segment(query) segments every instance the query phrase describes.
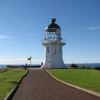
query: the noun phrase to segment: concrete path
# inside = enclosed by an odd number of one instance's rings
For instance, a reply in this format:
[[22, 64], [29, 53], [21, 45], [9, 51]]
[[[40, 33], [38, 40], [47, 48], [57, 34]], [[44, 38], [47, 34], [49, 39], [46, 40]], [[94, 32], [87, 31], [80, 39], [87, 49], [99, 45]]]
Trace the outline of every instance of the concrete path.
[[14, 96], [12, 100], [100, 100], [100, 98], [95, 96], [74, 88], [66, 85], [59, 82], [53, 78], [44, 70], [39, 70], [35, 69], [37, 70], [29, 70], [29, 72], [27, 76], [23, 79], [21, 84], [20, 85], [20, 86]]

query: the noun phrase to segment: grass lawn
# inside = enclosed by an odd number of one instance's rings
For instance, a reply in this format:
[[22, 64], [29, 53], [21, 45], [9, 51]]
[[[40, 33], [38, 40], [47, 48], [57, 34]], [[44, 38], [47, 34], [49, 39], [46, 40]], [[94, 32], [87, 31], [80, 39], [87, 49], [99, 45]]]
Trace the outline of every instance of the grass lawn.
[[95, 91], [100, 93], [100, 71], [96, 70], [82, 69], [50, 69], [52, 70], [48, 70], [52, 75], [61, 80], [74, 85], [85, 88]]
[[15, 68], [5, 68], [7, 69], [2, 69], [0, 72], [0, 100], [3, 100], [7, 94], [12, 90], [10, 89], [13, 89], [19, 81], [19, 80], [26, 72], [26, 70], [19, 69]]

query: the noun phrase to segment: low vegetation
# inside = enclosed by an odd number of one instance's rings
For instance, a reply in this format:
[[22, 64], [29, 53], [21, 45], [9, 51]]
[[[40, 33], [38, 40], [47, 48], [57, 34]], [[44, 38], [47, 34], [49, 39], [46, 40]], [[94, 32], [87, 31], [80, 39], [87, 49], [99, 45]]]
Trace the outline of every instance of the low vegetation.
[[15, 68], [4, 68], [0, 70], [0, 100], [3, 100], [8, 93], [16, 86], [19, 81], [19, 80], [26, 72], [26, 70]]
[[85, 66], [86, 65], [79, 66], [76, 64], [71, 64], [71, 65], [67, 67], [73, 69], [73, 68], [76, 69], [95, 69], [95, 67]]
[[52, 69], [47, 71], [51, 72], [50, 73], [59, 79], [68, 83], [81, 87], [85, 88], [98, 92], [100, 92], [100, 71], [94, 69], [90, 70], [92, 69]]

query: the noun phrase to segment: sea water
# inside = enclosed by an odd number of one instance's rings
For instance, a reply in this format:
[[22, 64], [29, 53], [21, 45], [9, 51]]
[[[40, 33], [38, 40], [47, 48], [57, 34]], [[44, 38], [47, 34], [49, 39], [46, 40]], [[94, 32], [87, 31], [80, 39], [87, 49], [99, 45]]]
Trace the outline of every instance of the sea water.
[[6, 65], [0, 65], [0, 69], [5, 68], [8, 66]]
[[[84, 65], [84, 66], [88, 66], [92, 68], [95, 68], [95, 67], [100, 67], [100, 63], [88, 63], [86, 64], [86, 63], [80, 63], [80, 64], [77, 64], [78, 66], [83, 66]], [[2, 64], [2, 65], [0, 65], [0, 70], [1, 68], [6, 68], [7, 66], [6, 64], [5, 65]], [[65, 64], [67, 68], [68, 66], [70, 66], [71, 64]], [[39, 65], [39, 64], [32, 64], [34, 67], [35, 65]], [[16, 66], [16, 65], [20, 65], [20, 64], [13, 64], [14, 65]], [[76, 64], [76, 63], [75, 63]], [[10, 64], [9, 65], [10, 65]], [[12, 64], [11, 64], [12, 65]], [[22, 65], [23, 65], [23, 64]]]
[[[92, 68], [99, 67], [100, 67], [100, 63], [81, 63], [79, 64], [75, 63], [76, 65], [81, 67], [82, 66], [88, 66]], [[67, 67], [71, 65], [72, 64], [66, 64]]]

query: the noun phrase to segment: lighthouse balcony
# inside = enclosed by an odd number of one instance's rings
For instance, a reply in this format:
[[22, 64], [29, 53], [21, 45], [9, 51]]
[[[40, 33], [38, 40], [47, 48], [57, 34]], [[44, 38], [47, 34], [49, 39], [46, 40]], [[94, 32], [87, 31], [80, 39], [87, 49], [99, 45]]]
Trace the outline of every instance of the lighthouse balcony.
[[57, 39], [42, 39], [41, 43], [44, 44], [48, 44], [55, 43], [62, 44], [66, 44], [66, 40], [64, 39], [59, 39], [61, 40]]

